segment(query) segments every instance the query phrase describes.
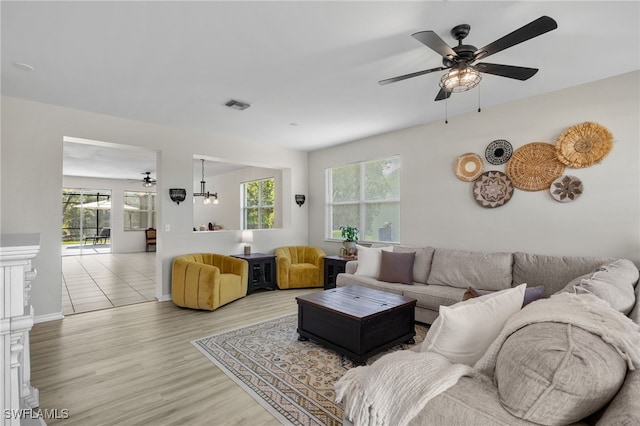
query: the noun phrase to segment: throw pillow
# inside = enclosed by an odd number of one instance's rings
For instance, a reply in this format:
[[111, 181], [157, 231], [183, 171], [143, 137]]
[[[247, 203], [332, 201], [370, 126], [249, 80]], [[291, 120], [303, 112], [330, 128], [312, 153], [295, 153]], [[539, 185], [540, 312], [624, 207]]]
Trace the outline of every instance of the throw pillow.
[[415, 253], [401, 253], [382, 251], [381, 254], [381, 262], [378, 280], [393, 283], [413, 284], [413, 264], [414, 266]]
[[378, 247], [374, 248], [357, 245], [358, 266], [354, 275], [365, 276], [375, 278], [377, 279], [379, 275], [381, 260], [381, 252], [384, 248], [385, 251], [392, 251], [393, 247], [392, 246], [384, 247]]
[[627, 371], [627, 366], [614, 347], [606, 343], [599, 337], [573, 325], [553, 322], [530, 324], [511, 334], [504, 342], [497, 357], [494, 376], [501, 402], [506, 411], [519, 418], [542, 425], [559, 425], [572, 424], [595, 412], [608, 403], [616, 394], [622, 385]]
[[[538, 286], [534, 287], [527, 287], [525, 291], [524, 299], [522, 307], [542, 298], [544, 294], [544, 286]], [[470, 286], [463, 295], [462, 301], [492, 293], [491, 291], [476, 289]]]
[[515, 313], [519, 311], [523, 303], [526, 284], [522, 284], [517, 287], [495, 292], [449, 306], [440, 306], [438, 317], [429, 330], [421, 347], [421, 351], [429, 351], [438, 353], [447, 358], [453, 363], [462, 363], [472, 366], [486, 351], [499, 334], [508, 318]]

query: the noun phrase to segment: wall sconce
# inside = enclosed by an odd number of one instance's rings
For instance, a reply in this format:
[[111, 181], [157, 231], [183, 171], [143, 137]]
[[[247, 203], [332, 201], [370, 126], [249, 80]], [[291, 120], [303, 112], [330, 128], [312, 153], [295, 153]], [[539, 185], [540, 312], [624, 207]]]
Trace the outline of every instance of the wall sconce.
[[253, 242], [253, 232], [250, 230], [243, 230], [242, 233], [241, 242], [245, 243], [244, 250], [244, 255], [250, 255], [251, 253], [251, 245], [247, 243], [249, 243]]
[[306, 197], [302, 194], [296, 194], [295, 197], [295, 202], [301, 207], [305, 202]]
[[186, 197], [186, 189], [182, 188], [171, 188], [170, 190], [169, 188], [170, 196], [171, 200], [175, 202], [179, 205], [179, 203], [184, 201]]

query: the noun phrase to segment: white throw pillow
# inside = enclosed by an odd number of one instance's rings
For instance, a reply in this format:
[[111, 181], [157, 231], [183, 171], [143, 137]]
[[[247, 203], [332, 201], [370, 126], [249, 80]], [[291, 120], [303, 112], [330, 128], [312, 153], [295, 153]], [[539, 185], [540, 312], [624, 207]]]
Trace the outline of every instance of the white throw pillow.
[[503, 290], [468, 300], [449, 306], [439, 306], [439, 316], [430, 328], [420, 350], [435, 352], [447, 358], [453, 363], [461, 363], [473, 366], [481, 357], [499, 334], [508, 318], [520, 310], [524, 299], [526, 284], [522, 284], [514, 288]]
[[377, 279], [379, 275], [381, 260], [381, 250], [389, 251], [393, 251], [393, 246], [372, 248], [357, 245], [358, 266], [354, 275], [372, 277]]

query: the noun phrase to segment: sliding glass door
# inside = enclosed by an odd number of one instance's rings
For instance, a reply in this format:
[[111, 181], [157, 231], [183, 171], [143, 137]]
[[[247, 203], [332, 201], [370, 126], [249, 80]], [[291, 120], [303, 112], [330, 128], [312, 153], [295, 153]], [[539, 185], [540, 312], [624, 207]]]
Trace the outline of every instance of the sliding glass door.
[[111, 190], [84, 189], [78, 188], [64, 188], [62, 196], [62, 207], [63, 211], [62, 228], [62, 255], [75, 255], [111, 252], [111, 230], [110, 226], [111, 216]]

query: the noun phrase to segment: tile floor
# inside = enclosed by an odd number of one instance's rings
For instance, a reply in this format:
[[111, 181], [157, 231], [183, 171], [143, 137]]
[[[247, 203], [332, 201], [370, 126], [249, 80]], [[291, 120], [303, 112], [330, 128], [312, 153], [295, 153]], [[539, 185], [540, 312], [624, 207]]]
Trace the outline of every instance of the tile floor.
[[101, 254], [77, 256], [62, 256], [62, 276], [63, 296], [62, 303], [64, 315], [90, 311], [155, 300], [155, 253], [125, 253], [121, 254]]

